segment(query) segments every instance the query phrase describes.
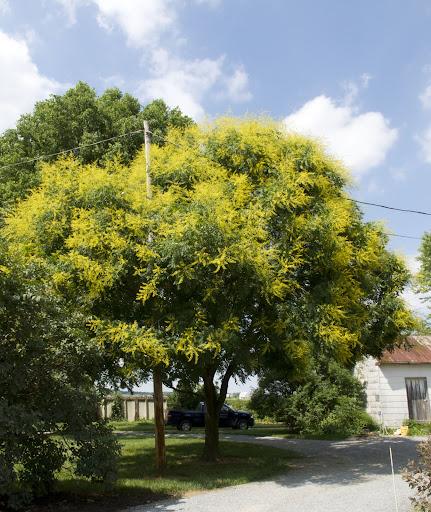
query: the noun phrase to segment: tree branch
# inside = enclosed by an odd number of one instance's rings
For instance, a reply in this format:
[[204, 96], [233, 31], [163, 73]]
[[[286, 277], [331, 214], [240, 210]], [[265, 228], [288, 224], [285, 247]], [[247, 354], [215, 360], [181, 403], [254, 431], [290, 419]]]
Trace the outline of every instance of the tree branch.
[[228, 366], [222, 380], [220, 390], [218, 401], [218, 405], [221, 407], [224, 403], [226, 397], [228, 386], [229, 380], [233, 374], [235, 369], [235, 364], [232, 360]]
[[165, 382], [163, 382], [163, 385], [179, 393], [187, 394], [196, 396], [200, 396], [200, 393], [195, 391], [182, 389], [175, 386], [171, 383], [170, 384]]

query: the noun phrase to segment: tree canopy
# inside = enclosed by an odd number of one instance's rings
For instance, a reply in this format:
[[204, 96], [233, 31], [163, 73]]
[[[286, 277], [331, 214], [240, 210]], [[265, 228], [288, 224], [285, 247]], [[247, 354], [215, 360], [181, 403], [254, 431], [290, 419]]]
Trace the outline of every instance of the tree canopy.
[[[15, 200], [23, 197], [33, 187], [39, 183], [39, 160], [31, 161], [41, 155], [54, 154], [48, 161], [56, 159], [56, 153], [73, 148], [79, 148], [76, 152], [77, 158], [83, 163], [95, 162], [102, 163], [114, 157], [118, 157], [125, 163], [129, 163], [143, 143], [144, 137], [142, 132], [125, 137], [120, 137], [127, 133], [143, 129], [143, 119], [150, 120], [155, 142], [161, 141], [168, 128], [173, 126], [179, 128], [190, 125], [193, 121], [177, 108], [170, 109], [162, 100], [156, 100], [142, 108], [138, 100], [131, 95], [114, 88], [108, 89], [101, 95], [97, 97], [95, 90], [82, 81], [62, 95], [53, 95], [49, 99], [36, 103], [33, 112], [22, 116], [17, 123], [16, 128], [7, 130], [0, 136], [0, 195], [0, 209], [12, 204]], [[89, 144], [113, 137], [118, 137], [101, 144], [89, 146]], [[14, 165], [18, 162], [29, 160], [30, 162]]]
[[[294, 368], [317, 352], [347, 364], [363, 354], [378, 354], [411, 324], [411, 317], [399, 296], [409, 277], [403, 263], [386, 248], [387, 239], [380, 225], [363, 222], [360, 211], [345, 192], [346, 173], [340, 164], [327, 156], [318, 143], [303, 137], [285, 134], [278, 125], [265, 121], [226, 119], [207, 126], [168, 131], [166, 145], [152, 149], [153, 199], [146, 198], [143, 152], [128, 166], [112, 160], [103, 167], [67, 159], [43, 166], [40, 187], [9, 216], [5, 230], [12, 251], [27, 260], [53, 266], [52, 283], [64, 297], [76, 297], [92, 311], [94, 335], [106, 349], [123, 356], [132, 376], [133, 370], [146, 365], [165, 364], [167, 380], [183, 375], [203, 379], [207, 408], [206, 452], [209, 459], [216, 457], [218, 446], [217, 418], [231, 377], [242, 378], [280, 355]], [[215, 386], [220, 379], [220, 392]]]

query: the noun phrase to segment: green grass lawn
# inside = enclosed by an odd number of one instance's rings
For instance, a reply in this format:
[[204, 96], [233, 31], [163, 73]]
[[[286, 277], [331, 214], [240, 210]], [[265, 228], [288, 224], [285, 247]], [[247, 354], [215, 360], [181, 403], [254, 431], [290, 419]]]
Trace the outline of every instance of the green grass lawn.
[[101, 485], [77, 478], [65, 471], [60, 476], [57, 488], [62, 501], [70, 506], [62, 509], [57, 505], [53, 508], [43, 508], [39, 510], [52, 510], [107, 511], [167, 497], [177, 497], [192, 492], [196, 492], [245, 483], [270, 477], [287, 470], [290, 462], [295, 455], [284, 450], [263, 446], [224, 441], [220, 442], [222, 457], [219, 463], [205, 463], [200, 458], [203, 447], [203, 440], [190, 438], [167, 438], [168, 467], [163, 477], [157, 478], [154, 466], [154, 438], [138, 436], [134, 437], [121, 438], [122, 452], [119, 469], [119, 478], [113, 488], [108, 490]]

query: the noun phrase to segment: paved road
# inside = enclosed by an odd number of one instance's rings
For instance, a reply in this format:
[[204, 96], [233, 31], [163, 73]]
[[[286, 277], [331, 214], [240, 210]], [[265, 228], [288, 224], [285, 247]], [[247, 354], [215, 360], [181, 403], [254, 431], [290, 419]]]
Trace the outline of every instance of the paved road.
[[399, 473], [409, 460], [416, 457], [416, 446], [420, 439], [416, 438], [384, 438], [344, 441], [330, 441], [296, 440], [272, 438], [256, 438], [234, 435], [231, 440], [263, 444], [296, 451], [304, 457], [292, 461], [292, 469], [286, 474], [270, 480], [241, 485], [203, 493], [179, 499], [160, 502], [128, 509], [128, 512], [315, 512], [395, 512], [395, 503], [389, 456], [389, 445], [392, 449], [396, 474], [396, 489], [398, 500], [399, 512], [406, 512], [411, 510], [408, 497], [410, 492], [406, 483], [400, 477]]

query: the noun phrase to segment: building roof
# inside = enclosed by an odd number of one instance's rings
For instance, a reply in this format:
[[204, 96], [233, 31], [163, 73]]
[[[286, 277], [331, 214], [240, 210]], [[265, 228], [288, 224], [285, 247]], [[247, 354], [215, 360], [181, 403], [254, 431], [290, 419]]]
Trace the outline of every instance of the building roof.
[[379, 361], [380, 364], [422, 364], [431, 363], [431, 336], [407, 336], [402, 346], [398, 347], [391, 351], [385, 351]]

